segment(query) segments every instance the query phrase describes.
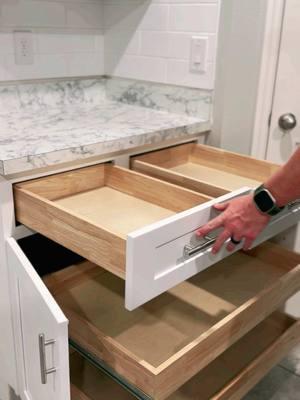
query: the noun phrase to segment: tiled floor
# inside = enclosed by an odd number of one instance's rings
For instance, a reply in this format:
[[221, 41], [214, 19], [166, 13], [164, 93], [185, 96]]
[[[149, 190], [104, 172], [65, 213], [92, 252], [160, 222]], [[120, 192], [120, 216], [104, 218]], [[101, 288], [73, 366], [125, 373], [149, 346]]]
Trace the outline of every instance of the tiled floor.
[[294, 351], [277, 366], [251, 391], [245, 396], [244, 400], [300, 400], [300, 345]]

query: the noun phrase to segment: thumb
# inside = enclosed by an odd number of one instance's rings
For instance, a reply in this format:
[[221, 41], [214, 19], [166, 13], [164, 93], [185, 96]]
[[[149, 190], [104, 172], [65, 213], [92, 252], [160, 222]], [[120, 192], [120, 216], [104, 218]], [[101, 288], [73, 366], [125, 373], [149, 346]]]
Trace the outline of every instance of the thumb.
[[216, 204], [213, 206], [216, 210], [221, 211], [225, 211], [229, 205], [229, 202], [225, 202], [225, 203]]

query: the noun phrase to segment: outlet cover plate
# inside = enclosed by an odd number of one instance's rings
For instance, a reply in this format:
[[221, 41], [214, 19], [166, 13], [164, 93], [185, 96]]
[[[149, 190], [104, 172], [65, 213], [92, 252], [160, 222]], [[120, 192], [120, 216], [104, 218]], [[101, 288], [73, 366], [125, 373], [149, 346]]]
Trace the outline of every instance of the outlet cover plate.
[[34, 56], [33, 37], [33, 33], [30, 31], [16, 31], [15, 30], [14, 35], [15, 60], [16, 65], [32, 65], [34, 62]]

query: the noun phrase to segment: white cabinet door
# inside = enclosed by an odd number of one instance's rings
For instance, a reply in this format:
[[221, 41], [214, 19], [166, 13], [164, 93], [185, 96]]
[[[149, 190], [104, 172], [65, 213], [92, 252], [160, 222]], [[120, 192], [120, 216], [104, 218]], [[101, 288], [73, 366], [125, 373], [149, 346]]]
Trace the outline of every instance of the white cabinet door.
[[[18, 244], [13, 238], [8, 238], [7, 243], [7, 250], [8, 264], [13, 276], [13, 306], [18, 373], [20, 388], [20, 395], [23, 400], [70, 400], [69, 366], [68, 351], [68, 321], [58, 306]], [[44, 372], [55, 368], [55, 372], [45, 376], [46, 383], [42, 382]], [[44, 334], [45, 341], [51, 341], [42, 348], [42, 339]]]

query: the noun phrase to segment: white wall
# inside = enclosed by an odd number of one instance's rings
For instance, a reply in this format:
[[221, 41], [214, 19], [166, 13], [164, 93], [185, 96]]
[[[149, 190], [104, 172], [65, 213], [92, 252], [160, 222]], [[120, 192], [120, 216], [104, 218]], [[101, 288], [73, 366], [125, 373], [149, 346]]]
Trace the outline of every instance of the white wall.
[[212, 134], [210, 138], [210, 143], [235, 152], [250, 154], [254, 127], [256, 106], [262, 55], [264, 34], [268, 1], [264, 0], [224, 0], [221, 9], [219, 39], [215, 91], [214, 114], [214, 125]]
[[[261, 55], [261, 48], [265, 23], [267, 0], [180, 0], [0, 0], [0, 80], [44, 78], [109, 74], [125, 77], [190, 86], [206, 89], [216, 89], [214, 107], [214, 126], [211, 140], [212, 144], [243, 153], [249, 153], [251, 146]], [[16, 66], [14, 61], [13, 30], [31, 29], [34, 34], [35, 63], [31, 66]], [[189, 71], [190, 37], [195, 34], [209, 37], [209, 67], [207, 74], [194, 74]], [[217, 19], [220, 2], [222, 7], [218, 40], [218, 52], [216, 82], [214, 83], [214, 71], [216, 64], [216, 48], [218, 25]]]
[[[127, 78], [135, 78], [165, 83], [183, 85], [206, 89], [214, 89], [214, 74], [216, 58], [216, 48], [220, 0], [104, 0], [105, 26], [105, 71], [109, 74]], [[207, 73], [194, 73], [190, 71], [189, 59], [191, 46], [190, 41], [193, 35], [208, 37], [209, 43]]]
[[[0, 80], [28, 79], [108, 74], [121, 77], [141, 79], [163, 83], [175, 84], [213, 90], [216, 58], [216, 49], [220, 0], [0, 0]], [[13, 31], [26, 29], [33, 32], [35, 60], [33, 65], [19, 66], [15, 64], [13, 40]], [[189, 60], [191, 48], [190, 40], [193, 35], [208, 37], [209, 43], [207, 73], [191, 72]]]
[[[30, 79], [56, 77], [80, 76], [100, 74], [104, 73], [103, 46], [103, 4], [101, 0], [0, 0], [0, 80]], [[34, 43], [34, 64], [27, 66], [17, 66], [14, 59], [13, 30], [32, 30]]]

